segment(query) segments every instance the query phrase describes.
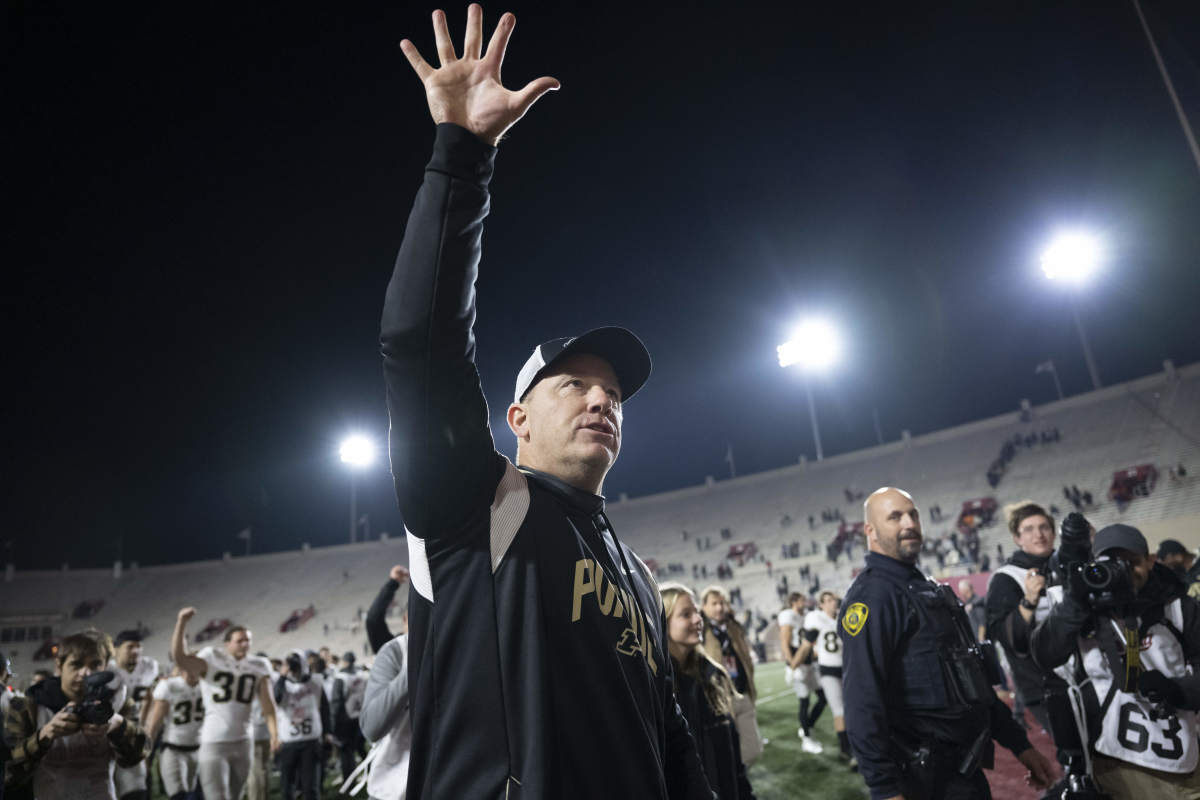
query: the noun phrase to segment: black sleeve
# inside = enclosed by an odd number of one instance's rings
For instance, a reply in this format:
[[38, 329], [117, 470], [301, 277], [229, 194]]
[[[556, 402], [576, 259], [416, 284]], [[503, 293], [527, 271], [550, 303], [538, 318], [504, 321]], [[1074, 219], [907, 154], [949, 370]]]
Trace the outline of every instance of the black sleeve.
[[331, 715], [335, 721], [341, 716], [344, 707], [345, 695], [345, 688], [344, 681], [339, 674], [335, 673], [333, 683], [330, 701]]
[[319, 713], [322, 726], [322, 730], [324, 734], [332, 734], [332, 724], [331, 722], [332, 716], [329, 702], [323, 690], [319, 692]]
[[[887, 700], [889, 694], [888, 675], [897, 672], [892, 658], [909, 625], [908, 604], [900, 591], [883, 580], [863, 581], [861, 575], [845, 598], [839, 630], [843, 646], [843, 684], [852, 690], [845, 693], [845, 723], [851, 745], [872, 798], [887, 798], [901, 793], [901, 771], [894, 755], [889, 728]], [[856, 627], [847, 623], [844, 615], [860, 604], [866, 606], [862, 624]]]
[[1077, 649], [1078, 643], [1077, 639], [1091, 615], [1086, 606], [1075, 600], [1070, 594], [1065, 594], [1062, 600], [1053, 606], [1047, 618], [1035, 626], [1030, 638], [1030, 652], [1036, 664], [1047, 672], [1065, 663]]
[[1182, 596], [1181, 601], [1181, 609], [1183, 621], [1181, 635], [1185, 658], [1192, 667], [1192, 674], [1175, 679], [1184, 692], [1185, 698], [1184, 708], [1194, 710], [1200, 709], [1200, 602], [1189, 596]]
[[998, 696], [993, 696], [989, 711], [991, 732], [993, 739], [1017, 756], [1032, 746], [1024, 730], [1014, 718], [1011, 709], [1000, 700]]
[[1025, 595], [1024, 590], [1012, 577], [1000, 573], [991, 580], [986, 598], [986, 619], [985, 628], [988, 639], [1003, 645], [1007, 651], [1016, 655], [1029, 655], [1029, 637], [1032, 629], [1020, 613], [1019, 604]]
[[286, 694], [285, 685], [286, 675], [281, 674], [276, 681], [273, 688], [273, 698], [276, 704], [281, 704]]
[[381, 588], [367, 612], [365, 620], [365, 626], [371, 650], [376, 654], [393, 636], [386, 623], [386, 615], [400, 584], [390, 577]]
[[399, 505], [407, 528], [419, 538], [451, 540], [469, 530], [464, 522], [482, 506], [489, 506], [501, 474], [489, 427], [487, 409], [474, 359], [475, 284], [480, 257], [483, 222], [489, 207], [488, 188], [496, 150], [465, 129], [452, 124], [438, 124], [434, 151], [412, 209], [394, 269], [386, 291], [380, 333], [390, 425], [389, 442], [391, 465]]

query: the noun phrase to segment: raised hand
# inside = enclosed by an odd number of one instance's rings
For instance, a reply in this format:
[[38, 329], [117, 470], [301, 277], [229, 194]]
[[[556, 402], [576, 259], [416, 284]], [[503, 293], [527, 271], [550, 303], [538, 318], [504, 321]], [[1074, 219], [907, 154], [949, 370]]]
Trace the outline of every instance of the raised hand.
[[394, 565], [389, 572], [389, 577], [398, 583], [402, 583], [409, 577], [409, 570], [402, 565]]
[[435, 123], [454, 123], [469, 130], [488, 144], [496, 145], [505, 132], [545, 93], [559, 88], [559, 81], [550, 77], [541, 77], [530, 82], [519, 91], [509, 91], [501, 83], [501, 67], [507, 45], [515, 24], [515, 16], [509, 12], [502, 15], [488, 45], [486, 55], [482, 54], [482, 8], [477, 4], [470, 4], [462, 55], [456, 55], [443, 10], [433, 11], [433, 24], [440, 66], [436, 70], [426, 62], [410, 40], [405, 39], [399, 45], [424, 85], [430, 111]]
[[197, 613], [197, 609], [193, 607], [185, 607], [178, 612], [178, 623], [185, 624]]

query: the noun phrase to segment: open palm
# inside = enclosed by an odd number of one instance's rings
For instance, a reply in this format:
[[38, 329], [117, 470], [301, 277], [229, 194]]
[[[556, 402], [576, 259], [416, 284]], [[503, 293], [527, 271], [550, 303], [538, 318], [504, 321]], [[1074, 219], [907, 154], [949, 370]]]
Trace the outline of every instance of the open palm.
[[470, 4], [461, 59], [454, 50], [444, 11], [433, 11], [433, 24], [440, 67], [435, 69], [426, 62], [412, 42], [406, 38], [399, 44], [424, 86], [431, 115], [436, 123], [454, 123], [469, 130], [484, 141], [495, 146], [506, 131], [545, 93], [560, 88], [555, 78], [543, 77], [532, 81], [519, 91], [508, 90], [501, 83], [501, 68], [506, 48], [515, 24], [515, 18], [510, 12], [502, 15], [488, 45], [486, 55], [482, 55], [482, 7]]

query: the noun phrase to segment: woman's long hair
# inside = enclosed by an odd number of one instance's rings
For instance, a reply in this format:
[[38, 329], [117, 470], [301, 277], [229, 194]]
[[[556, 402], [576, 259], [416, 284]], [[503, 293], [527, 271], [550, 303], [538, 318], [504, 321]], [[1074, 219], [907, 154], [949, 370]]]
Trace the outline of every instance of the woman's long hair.
[[[688, 650], [683, 663], [676, 662], [677, 670], [690, 677], [701, 685], [706, 699], [715, 714], [733, 716], [734, 711], [733, 707], [736, 691], [728, 674], [722, 665], [712, 659], [705, 651], [701, 642]], [[674, 582], [667, 582], [660, 585], [660, 592], [663, 602], [665, 616], [669, 621], [681, 596], [685, 594], [695, 603], [696, 597], [689, 588], [682, 584]]]

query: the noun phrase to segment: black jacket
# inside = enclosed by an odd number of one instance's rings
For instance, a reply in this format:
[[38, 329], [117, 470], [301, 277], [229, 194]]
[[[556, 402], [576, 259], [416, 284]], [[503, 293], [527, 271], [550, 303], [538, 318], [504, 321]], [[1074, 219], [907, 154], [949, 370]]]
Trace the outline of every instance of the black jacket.
[[[1029, 638], [1033, 626], [1026, 622], [1019, 609], [1020, 602], [1025, 595], [1025, 588], [1011, 577], [1002, 573], [995, 573], [989, 583], [986, 601], [986, 634], [989, 639], [1000, 644], [1007, 654], [1015, 686], [1023, 702], [1027, 705], [1039, 703], [1043, 697], [1043, 672], [1029, 657]], [[1024, 569], [1036, 569], [1044, 574], [1050, 557], [1035, 557], [1018, 549], [1005, 563]]]
[[548, 475], [518, 469], [495, 450], [474, 358], [475, 283], [495, 150], [458, 125], [442, 124], [412, 211], [385, 300], [381, 338], [390, 422], [390, 456], [396, 492], [408, 532], [411, 570], [409, 668], [413, 736], [408, 796], [444, 800], [500, 798], [711, 798], [694, 743], [675, 699], [660, 599], [653, 578], [633, 553], [617, 541], [605, 516], [603, 498], [572, 488]]
[[[1185, 656], [1193, 668], [1193, 674], [1175, 679], [1183, 690], [1186, 700], [1183, 708], [1200, 709], [1200, 601], [1187, 596], [1187, 587], [1173, 571], [1160, 564], [1155, 564], [1146, 583], [1138, 594], [1131, 612], [1141, 618], [1144, 625], [1161, 618], [1164, 607], [1177, 597], [1181, 599], [1183, 620], [1184, 624], [1180, 632]], [[1031, 652], [1034, 659], [1043, 669], [1050, 670], [1063, 664], [1078, 650], [1078, 637], [1088, 635], [1094, 631], [1094, 614], [1086, 605], [1077, 600], [1068, 592], [1064, 592], [1062, 601], [1055, 605], [1048, 617], [1035, 628], [1031, 637]]]
[[[680, 707], [696, 740], [705, 773], [711, 786], [721, 800], [754, 800], [754, 795], [741, 759], [740, 740], [734, 720], [728, 715], [717, 715], [707, 700], [701, 683], [676, 669], [676, 693]], [[717, 668], [705, 658], [701, 663], [704, 681], [709, 680]]]
[[[991, 738], [1017, 755], [1031, 746], [1009, 710], [992, 692], [989, 701], [971, 706], [956, 701], [948, 681], [944, 650], [938, 643], [954, 636], [953, 631], [933, 630], [915, 603], [929, 600], [930, 581], [914, 567], [872, 551], [866, 555], [866, 566], [847, 591], [839, 620], [839, 632], [843, 645], [846, 729], [861, 771], [873, 798], [889, 797], [901, 793], [902, 779], [900, 743], [911, 752], [924, 745], [939, 753], [955, 754], [988, 730]], [[982, 763], [991, 767], [990, 739]]]
[[366, 614], [365, 623], [365, 628], [371, 650], [376, 653], [394, 637], [387, 625], [386, 616], [400, 584], [389, 577], [375, 598]]

